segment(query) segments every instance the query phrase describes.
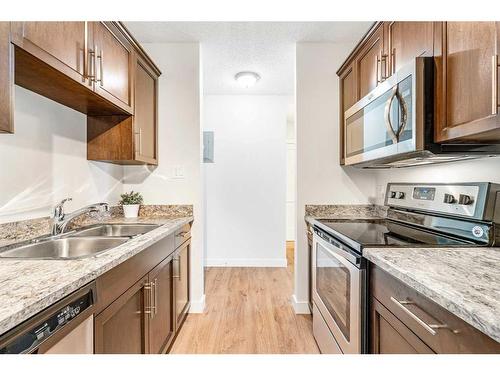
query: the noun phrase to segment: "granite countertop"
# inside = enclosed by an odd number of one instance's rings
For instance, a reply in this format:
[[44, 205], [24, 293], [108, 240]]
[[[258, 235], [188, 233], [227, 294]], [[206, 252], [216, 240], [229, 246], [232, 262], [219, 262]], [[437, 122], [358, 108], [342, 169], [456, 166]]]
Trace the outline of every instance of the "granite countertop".
[[362, 253], [368, 260], [438, 304], [500, 343], [500, 248], [365, 248]]
[[115, 248], [89, 258], [69, 260], [38, 260], [0, 259], [0, 335], [4, 333], [79, 288], [95, 279], [107, 271], [125, 261], [148, 247], [152, 244], [174, 232], [185, 224], [193, 221], [193, 217], [189, 216], [172, 218], [172, 217], [151, 216], [134, 219], [127, 219], [116, 217], [100, 220], [95, 222], [144, 223], [160, 224], [161, 226], [145, 234], [134, 238]]

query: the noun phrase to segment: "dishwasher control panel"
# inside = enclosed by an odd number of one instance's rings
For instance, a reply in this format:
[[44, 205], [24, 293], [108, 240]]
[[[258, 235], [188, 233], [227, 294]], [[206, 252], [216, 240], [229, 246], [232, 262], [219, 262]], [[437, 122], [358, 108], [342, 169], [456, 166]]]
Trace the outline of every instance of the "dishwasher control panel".
[[85, 293], [69, 300], [66, 298], [62, 301], [53, 305], [27, 321], [20, 326], [8, 332], [0, 338], [0, 354], [13, 354], [36, 353], [39, 346], [50, 337], [54, 335], [79, 315], [88, 309], [93, 305], [94, 299], [93, 289], [90, 289]]

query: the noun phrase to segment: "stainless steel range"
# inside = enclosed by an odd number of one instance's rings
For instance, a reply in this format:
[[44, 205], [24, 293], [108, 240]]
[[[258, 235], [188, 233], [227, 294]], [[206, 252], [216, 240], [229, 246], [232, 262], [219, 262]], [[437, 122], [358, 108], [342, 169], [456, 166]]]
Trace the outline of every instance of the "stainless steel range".
[[313, 277], [313, 325], [314, 335], [322, 353], [365, 353], [367, 348], [367, 286], [366, 261], [363, 257], [363, 249], [369, 247], [437, 247], [442, 247], [491, 246], [500, 241], [494, 225], [500, 221], [500, 185], [489, 183], [424, 184], [389, 183], [386, 191], [385, 204], [389, 207], [386, 219], [322, 219], [312, 220], [314, 230], [312, 271]]

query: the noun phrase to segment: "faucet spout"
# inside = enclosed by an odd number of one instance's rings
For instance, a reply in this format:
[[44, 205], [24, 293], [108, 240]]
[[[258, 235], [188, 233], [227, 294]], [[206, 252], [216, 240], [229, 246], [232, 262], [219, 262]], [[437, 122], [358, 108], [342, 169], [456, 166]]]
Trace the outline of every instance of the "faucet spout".
[[73, 220], [83, 214], [88, 213], [105, 213], [109, 212], [109, 203], [97, 203], [89, 205], [74, 211], [65, 215], [63, 206], [66, 201], [71, 200], [71, 198], [67, 198], [57, 205], [55, 206], [54, 211], [52, 222], [52, 234], [55, 235], [64, 233], [68, 224]]

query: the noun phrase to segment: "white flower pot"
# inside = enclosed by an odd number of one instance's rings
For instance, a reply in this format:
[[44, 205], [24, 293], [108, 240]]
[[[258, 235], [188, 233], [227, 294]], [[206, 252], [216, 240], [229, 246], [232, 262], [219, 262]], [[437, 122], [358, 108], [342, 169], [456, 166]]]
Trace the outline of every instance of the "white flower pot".
[[139, 204], [136, 204], [132, 205], [122, 205], [125, 218], [137, 218], [140, 205]]

